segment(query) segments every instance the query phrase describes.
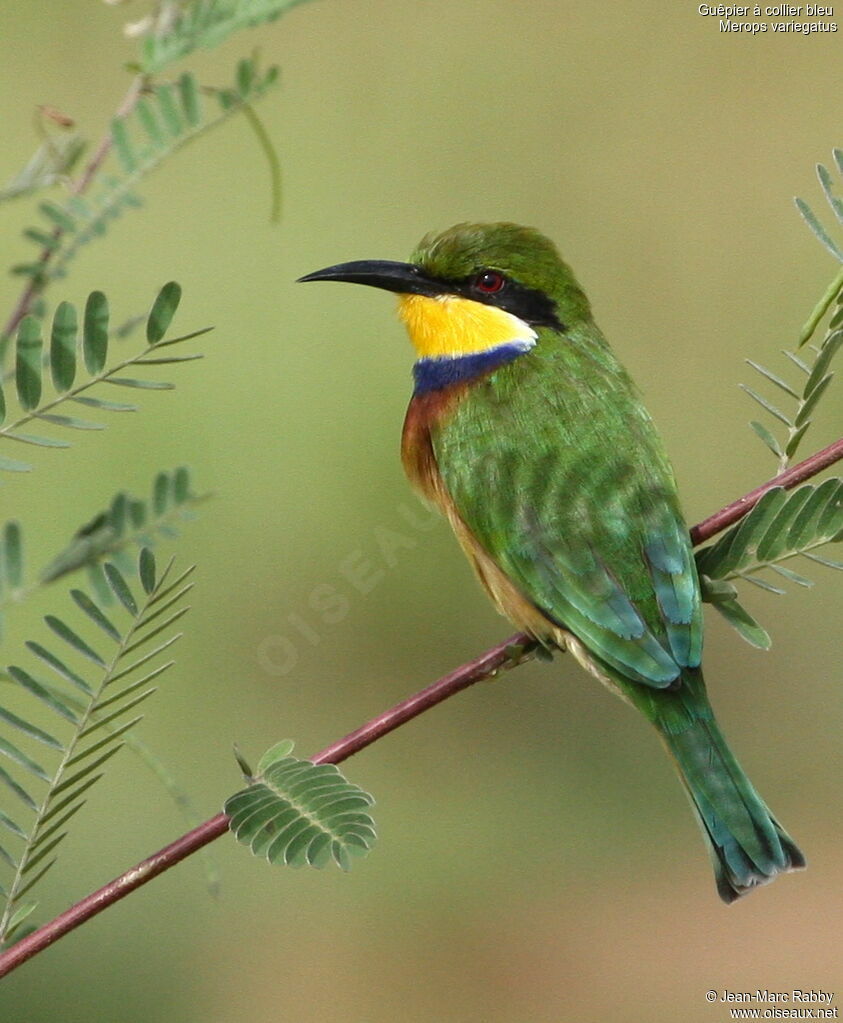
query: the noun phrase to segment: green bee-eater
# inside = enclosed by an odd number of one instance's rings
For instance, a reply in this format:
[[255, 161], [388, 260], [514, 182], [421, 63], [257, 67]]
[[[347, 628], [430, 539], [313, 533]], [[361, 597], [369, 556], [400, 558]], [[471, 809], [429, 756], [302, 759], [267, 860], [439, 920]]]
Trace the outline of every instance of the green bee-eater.
[[710, 850], [719, 895], [728, 903], [783, 871], [805, 866], [801, 852], [763, 803], [730, 751], [715, 722], [700, 668], [703, 630], [699, 585], [688, 530], [680, 509], [673, 472], [660, 439], [636, 389], [593, 320], [588, 299], [550, 241], [536, 231], [512, 224], [462, 224], [424, 238], [408, 262], [361, 261], [332, 266], [301, 279], [357, 282], [398, 293], [400, 312], [418, 356], [414, 366], [415, 387], [403, 428], [402, 459], [410, 482], [445, 514], [481, 582], [500, 612], [543, 644], [570, 651], [584, 668], [642, 712], [655, 726], [676, 762]]

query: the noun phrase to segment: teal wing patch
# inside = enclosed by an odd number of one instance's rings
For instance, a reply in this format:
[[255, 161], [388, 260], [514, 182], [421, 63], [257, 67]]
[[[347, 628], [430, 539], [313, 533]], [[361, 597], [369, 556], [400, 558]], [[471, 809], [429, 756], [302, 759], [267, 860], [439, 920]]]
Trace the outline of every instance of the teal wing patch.
[[702, 649], [702, 630], [699, 623], [699, 593], [693, 556], [684, 526], [668, 514], [663, 514], [659, 529], [646, 537], [643, 549], [664, 623], [671, 652], [677, 663], [683, 667], [696, 668], [700, 665]]
[[[540, 521], [523, 508], [517, 516], [507, 545], [490, 552], [511, 580], [553, 621], [575, 633], [598, 658], [630, 679], [659, 688], [670, 685], [680, 674], [684, 659], [677, 655], [680, 642], [671, 642], [672, 622], [665, 620], [665, 637], [656, 637], [660, 629], [651, 627], [654, 584], [646, 585], [647, 563], [640, 558], [641, 569], [632, 586], [627, 564], [618, 565], [597, 553], [604, 547], [599, 511], [592, 512], [588, 522], [574, 524], [569, 520], [560, 531], [561, 518], [568, 518], [561, 509], [550, 521]], [[679, 618], [678, 607], [670, 612]], [[635, 535], [628, 538], [635, 544]]]

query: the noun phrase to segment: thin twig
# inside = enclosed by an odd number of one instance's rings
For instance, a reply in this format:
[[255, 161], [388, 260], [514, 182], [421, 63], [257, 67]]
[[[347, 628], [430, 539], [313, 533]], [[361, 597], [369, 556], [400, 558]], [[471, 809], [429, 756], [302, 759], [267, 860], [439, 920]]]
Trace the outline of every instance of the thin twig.
[[[39, 272], [30, 278], [23, 290], [0, 336], [7, 338], [11, 336], [30, 309], [33, 301], [43, 288], [44, 279], [43, 274], [57, 248], [55, 244], [64, 234], [64, 230], [58, 226], [52, 232], [50, 245], [43, 248], [36, 262]], [[112, 136], [110, 130], [103, 137], [79, 178], [70, 186], [70, 194], [76, 196], [84, 194], [95, 178], [112, 147]], [[125, 96], [115, 114], [116, 119], [126, 117], [136, 105], [143, 89], [145, 78], [138, 74], [133, 80]]]
[[790, 489], [812, 477], [843, 458], [843, 437], [820, 451], [756, 488], [745, 496], [733, 502], [692, 528], [689, 533], [695, 545], [703, 542], [736, 522], [749, 512], [767, 491], [778, 486]]
[[[224, 834], [228, 828], [228, 816], [220, 813], [192, 830], [82, 900], [47, 924], [20, 940], [0, 956], [0, 978], [5, 975], [70, 931]], [[427, 687], [321, 751], [310, 759], [316, 763], [339, 763], [399, 726], [474, 683], [515, 666], [532, 656], [533, 640], [520, 633], [501, 643]]]
[[[88, 896], [42, 927], [20, 940], [0, 956], [0, 977], [4, 976], [78, 926], [221, 836], [228, 830], [228, 817], [221, 813], [200, 825]], [[310, 758], [315, 763], [339, 763], [436, 705], [477, 682], [508, 670], [532, 658], [536, 646], [530, 636], [522, 633], [509, 638], [378, 716]], [[745, 515], [767, 490], [775, 486], [793, 487], [843, 458], [843, 443], [841, 439], [747, 494], [692, 528], [690, 532], [695, 544], [708, 539]]]
[[519, 633], [502, 642], [379, 715], [310, 758], [315, 763], [340, 763], [403, 724], [473, 684], [487, 679], [532, 659], [536, 644], [528, 635]]

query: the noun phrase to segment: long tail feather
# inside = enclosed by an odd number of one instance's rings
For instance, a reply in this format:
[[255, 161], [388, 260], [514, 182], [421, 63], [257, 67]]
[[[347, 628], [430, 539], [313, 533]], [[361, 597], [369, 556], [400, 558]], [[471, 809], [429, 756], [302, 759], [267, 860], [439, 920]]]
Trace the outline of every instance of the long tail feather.
[[779, 873], [805, 867], [804, 856], [762, 801], [735, 759], [713, 719], [699, 719], [677, 734], [662, 731], [665, 744], [678, 765], [681, 778], [691, 801], [710, 851], [718, 892], [725, 902], [730, 903], [762, 884], [768, 883]]

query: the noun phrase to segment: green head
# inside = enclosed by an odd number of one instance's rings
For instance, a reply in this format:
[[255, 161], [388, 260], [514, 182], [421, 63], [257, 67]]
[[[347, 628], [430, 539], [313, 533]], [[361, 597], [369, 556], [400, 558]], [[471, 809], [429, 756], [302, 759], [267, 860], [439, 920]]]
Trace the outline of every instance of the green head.
[[424, 237], [407, 264], [389, 261], [361, 261], [337, 265], [308, 275], [300, 280], [337, 280], [365, 284], [396, 292], [401, 296], [400, 311], [420, 358], [461, 356], [536, 338], [536, 330], [547, 328], [561, 333], [592, 318], [588, 300], [552, 243], [536, 230], [509, 223], [465, 224]]
[[[568, 326], [591, 317], [589, 303], [569, 267], [562, 259], [553, 243], [537, 230], [512, 223], [503, 222], [487, 224], [462, 223], [441, 232], [426, 234], [411, 256], [411, 261], [435, 279], [453, 282], [461, 286], [463, 296], [491, 300], [516, 314], [523, 313], [528, 323], [531, 311], [536, 318], [534, 325], [542, 327], [542, 313]], [[534, 309], [530, 310], [530, 298], [518, 299], [517, 292], [533, 294]], [[482, 271], [492, 271], [491, 278], [482, 278]], [[502, 286], [495, 275], [499, 275], [505, 279]]]

